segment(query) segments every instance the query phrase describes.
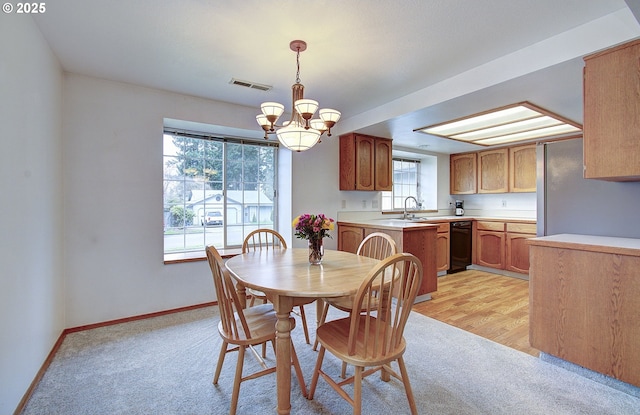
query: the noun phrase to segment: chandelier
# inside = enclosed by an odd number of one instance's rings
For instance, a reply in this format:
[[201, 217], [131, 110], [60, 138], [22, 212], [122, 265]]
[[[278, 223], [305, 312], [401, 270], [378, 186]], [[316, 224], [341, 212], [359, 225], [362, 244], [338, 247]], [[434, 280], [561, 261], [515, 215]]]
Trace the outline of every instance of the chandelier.
[[307, 45], [303, 40], [295, 40], [290, 43], [290, 49], [296, 53], [297, 70], [296, 75], [296, 82], [292, 87], [292, 102], [291, 119], [280, 126], [275, 124], [284, 111], [284, 106], [276, 102], [265, 102], [261, 104], [262, 114], [256, 115], [256, 120], [265, 132], [264, 138], [268, 140], [268, 134], [275, 133], [280, 143], [290, 150], [298, 152], [308, 150], [320, 141], [320, 136], [326, 131], [328, 136], [331, 136], [331, 129], [339, 119], [341, 115], [339, 111], [332, 109], [319, 109], [319, 118], [312, 119], [319, 105], [317, 101], [310, 99], [304, 99], [304, 87], [300, 82], [300, 64], [299, 60], [300, 52], [306, 51]]

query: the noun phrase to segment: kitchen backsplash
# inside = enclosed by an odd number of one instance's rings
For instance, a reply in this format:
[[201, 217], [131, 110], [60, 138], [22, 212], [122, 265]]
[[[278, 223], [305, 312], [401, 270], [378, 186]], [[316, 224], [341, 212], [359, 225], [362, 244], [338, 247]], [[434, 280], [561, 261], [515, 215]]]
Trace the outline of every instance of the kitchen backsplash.
[[[485, 210], [469, 210], [465, 209], [465, 214], [459, 218], [470, 217], [501, 218], [527, 219], [536, 220], [536, 211], [508, 210], [493, 211]], [[390, 218], [388, 214], [383, 215], [381, 212], [369, 211], [339, 211], [337, 217], [337, 221], [363, 221]], [[443, 210], [438, 212], [420, 213], [419, 216], [423, 217], [454, 216], [453, 210]], [[400, 212], [398, 216], [402, 215]]]
[[[482, 194], [449, 196], [450, 200], [440, 201], [437, 212], [421, 213], [420, 216], [449, 216], [454, 215], [454, 201], [458, 199], [464, 201], [465, 216], [476, 216], [510, 218], [517, 218], [536, 219], [536, 210], [537, 202], [535, 193], [506, 193], [504, 194]], [[351, 201], [338, 211], [338, 220], [363, 220], [378, 219], [383, 217], [379, 208], [373, 208], [374, 203], [370, 200], [365, 204], [363, 199], [361, 206]]]

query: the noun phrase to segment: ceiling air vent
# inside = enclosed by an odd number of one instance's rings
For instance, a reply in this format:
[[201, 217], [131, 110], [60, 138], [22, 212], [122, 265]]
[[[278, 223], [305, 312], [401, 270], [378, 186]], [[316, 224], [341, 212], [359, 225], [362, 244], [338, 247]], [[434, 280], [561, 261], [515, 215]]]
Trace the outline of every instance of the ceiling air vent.
[[272, 86], [245, 81], [233, 78], [232, 78], [230, 82], [230, 84], [259, 90], [264, 91], [268, 91], [272, 89]]

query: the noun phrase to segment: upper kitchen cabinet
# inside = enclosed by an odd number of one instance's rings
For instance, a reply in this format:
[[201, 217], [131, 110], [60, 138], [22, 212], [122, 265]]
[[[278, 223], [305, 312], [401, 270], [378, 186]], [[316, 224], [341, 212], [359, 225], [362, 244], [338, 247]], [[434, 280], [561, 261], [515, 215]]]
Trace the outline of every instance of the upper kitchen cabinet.
[[522, 192], [536, 192], [536, 144], [525, 145], [487, 150], [474, 153], [452, 154], [450, 158], [450, 194], [493, 193]]
[[340, 190], [392, 191], [392, 139], [382, 138], [352, 133], [340, 135]]
[[509, 192], [536, 192], [536, 144], [525, 145], [509, 148]]
[[478, 152], [477, 160], [478, 166], [478, 193], [504, 193], [508, 192], [509, 161], [508, 148], [501, 148], [496, 150], [490, 150]]
[[467, 153], [463, 154], [452, 154], [450, 157], [450, 194], [473, 194], [477, 192], [476, 175], [477, 177], [477, 160], [476, 153]]
[[600, 179], [612, 181], [640, 181], [640, 39], [585, 57], [584, 80], [584, 116], [583, 137], [584, 177], [590, 179]]

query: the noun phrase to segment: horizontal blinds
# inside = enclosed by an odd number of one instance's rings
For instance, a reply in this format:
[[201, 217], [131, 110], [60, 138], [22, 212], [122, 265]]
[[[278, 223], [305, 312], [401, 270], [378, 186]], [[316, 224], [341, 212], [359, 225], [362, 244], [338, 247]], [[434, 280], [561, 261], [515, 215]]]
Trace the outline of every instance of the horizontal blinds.
[[172, 135], [206, 140], [239, 144], [246, 144], [270, 147], [279, 147], [279, 142], [275, 141], [269, 141], [263, 139], [259, 140], [247, 138], [211, 135], [205, 133], [193, 131], [180, 130], [164, 127], [164, 133]]

